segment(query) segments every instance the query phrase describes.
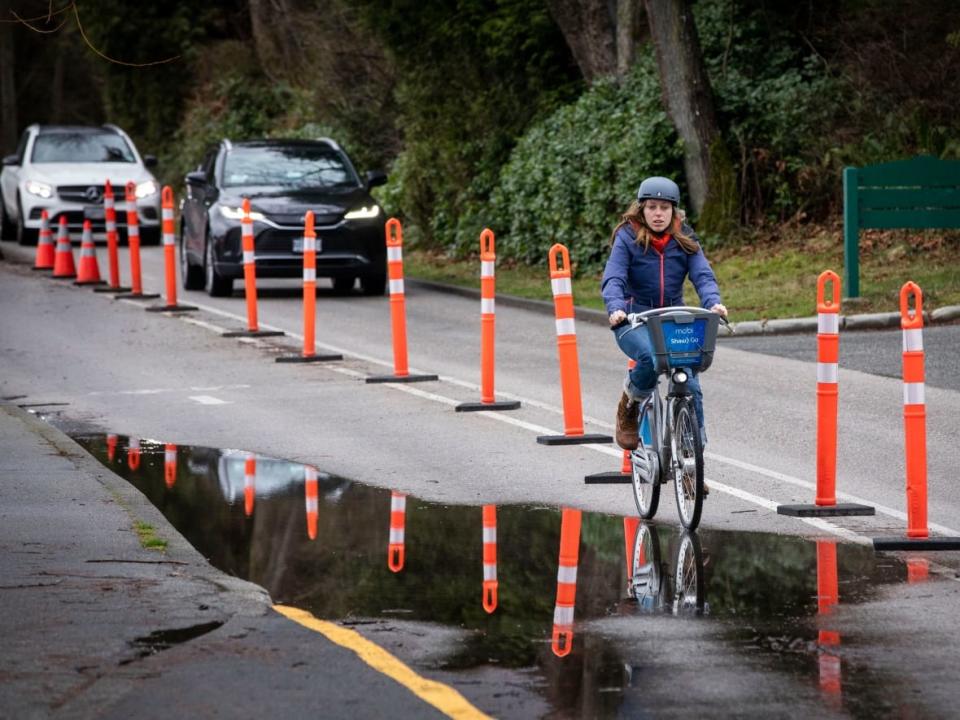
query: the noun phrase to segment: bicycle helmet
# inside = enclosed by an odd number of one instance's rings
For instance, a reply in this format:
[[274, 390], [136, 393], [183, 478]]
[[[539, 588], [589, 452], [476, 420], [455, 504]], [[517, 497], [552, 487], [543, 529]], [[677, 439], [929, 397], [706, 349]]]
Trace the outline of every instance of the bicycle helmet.
[[642, 181], [637, 194], [637, 200], [642, 201], [646, 199], [661, 199], [669, 201], [675, 206], [679, 204], [680, 196], [679, 188], [675, 182], [665, 177], [653, 176], [655, 177], [649, 177]]

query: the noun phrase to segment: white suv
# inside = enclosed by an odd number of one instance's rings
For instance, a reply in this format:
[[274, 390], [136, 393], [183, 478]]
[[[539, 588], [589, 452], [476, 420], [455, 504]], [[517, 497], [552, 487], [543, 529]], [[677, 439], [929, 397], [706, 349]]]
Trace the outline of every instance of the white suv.
[[98, 127], [76, 126], [31, 125], [24, 131], [15, 154], [4, 157], [0, 183], [2, 198], [0, 205], [0, 234], [6, 239], [15, 239], [21, 244], [36, 244], [43, 209], [47, 210], [51, 229], [55, 229], [61, 217], [65, 215], [72, 238], [79, 239], [84, 219], [91, 219], [95, 239], [103, 239], [105, 235], [103, 200], [105, 182], [108, 178], [114, 189], [118, 228], [125, 239], [126, 219], [125, 184], [135, 182], [138, 214], [142, 241], [148, 244], [158, 244], [160, 225], [160, 187], [147, 168], [156, 165], [156, 158], [149, 155], [141, 157], [129, 137], [118, 127], [111, 125]]

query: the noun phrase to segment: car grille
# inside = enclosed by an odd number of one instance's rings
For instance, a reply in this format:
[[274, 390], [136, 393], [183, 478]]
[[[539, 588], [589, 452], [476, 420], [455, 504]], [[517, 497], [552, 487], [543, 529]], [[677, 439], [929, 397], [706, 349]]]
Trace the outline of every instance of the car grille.
[[59, 198], [64, 201], [87, 204], [102, 204], [103, 201], [104, 185], [77, 185], [75, 186], [58, 186], [57, 190]]
[[[283, 226], [303, 228], [305, 223], [304, 219], [305, 213], [270, 213], [267, 217], [273, 222]], [[324, 226], [333, 225], [339, 222], [342, 216], [338, 213], [332, 213], [328, 214], [315, 214], [315, 226]]]

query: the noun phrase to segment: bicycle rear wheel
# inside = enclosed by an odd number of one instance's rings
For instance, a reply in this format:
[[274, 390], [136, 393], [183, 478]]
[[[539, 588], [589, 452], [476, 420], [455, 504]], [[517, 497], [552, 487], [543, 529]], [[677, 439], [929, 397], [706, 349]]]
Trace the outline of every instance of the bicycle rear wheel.
[[[645, 519], [652, 519], [657, 512], [660, 496], [660, 465], [659, 456], [653, 448], [641, 438], [640, 447], [631, 453], [632, 485], [635, 502], [640, 516]], [[641, 421], [651, 422], [645, 406], [644, 411], [641, 416]]]
[[677, 403], [674, 419], [673, 434], [674, 457], [671, 461], [671, 469], [674, 475], [674, 481], [678, 511], [682, 525], [689, 530], [694, 530], [699, 526], [703, 500], [703, 476], [704, 472], [703, 451], [699, 429], [692, 403], [688, 398]]

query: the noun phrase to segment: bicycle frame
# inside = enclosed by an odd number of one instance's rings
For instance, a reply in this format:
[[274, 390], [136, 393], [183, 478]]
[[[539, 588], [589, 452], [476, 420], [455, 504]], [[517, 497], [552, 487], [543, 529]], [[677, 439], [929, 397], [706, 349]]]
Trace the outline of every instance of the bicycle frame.
[[693, 396], [686, 384], [678, 385], [673, 382], [672, 376], [668, 382], [666, 395], [664, 398], [662, 378], [668, 374], [663, 372], [658, 378], [657, 384], [650, 396], [646, 399], [640, 409], [641, 427], [641, 444], [639, 449], [646, 449], [646, 443], [643, 438], [642, 421], [647, 418], [647, 425], [650, 431], [650, 448], [656, 451], [659, 461], [659, 482], [664, 485], [672, 478], [673, 460], [677, 455], [676, 441], [672, 433], [675, 403], [681, 398], [687, 398]]

